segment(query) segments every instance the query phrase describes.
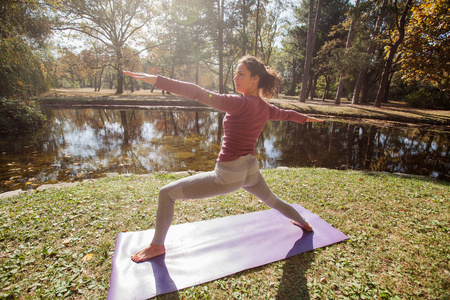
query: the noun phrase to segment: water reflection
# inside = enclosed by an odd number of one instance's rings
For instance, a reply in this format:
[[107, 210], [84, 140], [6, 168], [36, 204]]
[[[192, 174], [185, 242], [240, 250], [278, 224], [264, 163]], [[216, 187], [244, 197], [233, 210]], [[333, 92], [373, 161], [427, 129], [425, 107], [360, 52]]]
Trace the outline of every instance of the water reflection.
[[[444, 180], [449, 180], [450, 160], [449, 156], [450, 134], [406, 128], [379, 127], [371, 125], [365, 125], [337, 122], [326, 122], [322, 124], [311, 123], [304, 125], [283, 122], [269, 124], [268, 128], [279, 126], [271, 131], [266, 130], [264, 135], [265, 139], [264, 143], [265, 149], [280, 149], [276, 159], [289, 166], [313, 166], [339, 169], [346, 168], [377, 171], [396, 172], [429, 176]], [[265, 166], [270, 167], [273, 163], [274, 156], [269, 156], [272, 160]], [[282, 133], [279, 137], [275, 138], [277, 130]], [[271, 134], [268, 140], [267, 131]]]
[[[208, 110], [123, 110], [101, 109], [50, 109], [46, 112], [50, 124], [32, 136], [2, 137], [0, 144], [0, 192], [21, 188], [31, 188], [42, 184], [98, 177], [107, 172], [132, 173], [146, 173], [156, 171], [210, 170], [214, 168], [216, 158], [220, 148], [223, 114]], [[329, 121], [322, 123], [310, 123], [303, 125], [290, 122], [269, 122], [258, 141], [257, 154], [263, 168], [271, 168], [281, 166], [311, 166], [341, 169], [345, 168], [407, 173], [429, 176], [444, 180], [449, 180], [449, 133], [426, 131], [417, 129], [382, 127]]]

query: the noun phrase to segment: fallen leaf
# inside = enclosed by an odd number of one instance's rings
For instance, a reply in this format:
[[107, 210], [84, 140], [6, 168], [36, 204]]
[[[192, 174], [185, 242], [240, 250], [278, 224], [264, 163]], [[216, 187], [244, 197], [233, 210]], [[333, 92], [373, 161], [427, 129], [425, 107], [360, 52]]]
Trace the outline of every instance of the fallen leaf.
[[85, 255], [82, 260], [85, 261], [89, 261], [93, 258], [94, 254], [92, 253]]

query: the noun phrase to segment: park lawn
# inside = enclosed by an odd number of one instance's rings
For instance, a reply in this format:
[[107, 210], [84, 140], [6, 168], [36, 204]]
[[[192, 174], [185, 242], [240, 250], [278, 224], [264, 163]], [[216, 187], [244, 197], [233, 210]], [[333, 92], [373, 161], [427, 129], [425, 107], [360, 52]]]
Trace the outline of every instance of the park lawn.
[[[349, 240], [230, 276], [171, 294], [163, 295], [158, 299], [448, 299], [450, 295], [449, 210], [450, 184], [419, 177], [402, 176], [393, 174], [306, 168], [281, 168], [261, 171], [277, 195], [288, 201], [300, 204], [349, 236]], [[0, 298], [17, 299], [104, 299], [107, 295], [116, 235], [120, 232], [154, 228], [158, 191], [161, 186], [186, 174], [167, 174], [157, 173], [148, 175], [111, 176], [95, 180], [85, 181], [73, 187], [29, 192], [10, 198], [0, 199]], [[243, 190], [231, 194], [202, 200], [176, 202], [174, 225], [268, 209], [265, 205]]]

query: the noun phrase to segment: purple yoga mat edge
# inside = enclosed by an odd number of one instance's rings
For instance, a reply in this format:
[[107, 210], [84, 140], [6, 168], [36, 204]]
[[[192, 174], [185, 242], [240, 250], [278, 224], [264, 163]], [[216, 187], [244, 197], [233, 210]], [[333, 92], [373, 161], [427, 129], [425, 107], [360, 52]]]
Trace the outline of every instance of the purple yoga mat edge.
[[111, 295], [115, 294], [114, 293], [115, 287], [117, 286], [116, 282], [117, 278], [116, 274], [115, 274], [117, 271], [114, 267], [117, 262], [118, 254], [119, 253], [117, 249], [120, 244], [122, 236], [124, 232], [121, 232], [117, 235], [115, 249], [114, 254], [112, 260], [112, 268], [110, 280], [110, 287], [108, 292], [107, 299], [111, 299]]
[[[295, 243], [291, 250], [284, 257], [280, 256], [264, 260], [264, 262], [258, 262], [252, 261], [253, 264], [248, 265], [236, 271], [224, 274], [216, 274], [207, 279], [203, 279], [189, 284], [178, 287], [174, 284], [176, 289], [162, 292], [157, 292], [149, 297], [134, 297], [131, 299], [146, 299], [170, 292], [187, 288], [216, 280], [244, 271], [276, 262], [295, 255], [312, 250], [323, 247], [348, 239], [346, 235], [337, 230], [318, 216], [310, 212], [297, 204], [292, 205], [312, 224], [314, 228], [317, 228], [318, 234], [315, 231], [311, 233], [304, 232], [301, 236]], [[110, 282], [110, 286], [107, 299], [111, 300], [115, 299], [115, 294], [121, 292], [116, 289], [119, 288], [118, 280], [120, 280], [120, 275], [118, 269], [113, 267], [119, 263], [119, 256], [123, 255], [121, 245], [123, 237], [128, 234], [139, 233], [137, 232], [122, 232], [118, 234], [116, 242], [116, 250], [112, 259], [112, 265], [113, 265]], [[272, 214], [279, 212], [270, 212], [274, 210], [266, 210], [242, 215], [235, 215], [222, 218], [208, 220], [191, 223], [183, 223], [186, 224], [195, 224], [206, 223], [215, 220], [215, 222], [222, 221], [225, 225], [230, 218], [241, 218], [256, 217], [263, 212], [264, 216], [269, 213]], [[330, 236], [321, 236], [321, 231], [325, 229], [332, 228], [334, 236], [330, 239]], [[314, 245], [315, 238], [320, 244]], [[146, 231], [153, 231], [151, 229]]]

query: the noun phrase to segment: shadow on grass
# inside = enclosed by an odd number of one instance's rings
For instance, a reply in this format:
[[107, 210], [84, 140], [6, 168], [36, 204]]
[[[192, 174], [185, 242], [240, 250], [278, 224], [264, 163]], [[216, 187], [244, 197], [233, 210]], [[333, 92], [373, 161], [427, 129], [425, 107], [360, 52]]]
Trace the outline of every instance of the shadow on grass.
[[382, 110], [375, 108], [366, 106], [366, 107], [359, 105], [355, 105], [350, 107], [352, 107], [360, 110], [369, 113], [369, 118], [378, 119], [383, 119], [402, 122], [409, 122], [416, 123], [416, 122], [429, 124], [432, 125], [448, 125], [450, 121], [450, 118], [446, 116], [438, 114], [434, 114], [430, 112], [425, 112], [418, 110], [411, 109], [407, 109], [395, 107], [383, 106]]
[[[314, 259], [314, 251], [308, 251], [309, 249], [313, 249], [313, 242], [314, 232], [305, 232], [302, 236], [293, 246], [286, 257], [288, 257], [283, 268], [283, 273], [279, 288], [277, 295], [277, 300], [294, 299], [310, 299], [307, 283], [306, 273]], [[302, 253], [298, 255], [294, 255], [297, 253]]]
[[308, 288], [306, 274], [311, 264], [314, 260], [315, 254], [313, 250], [308, 252], [304, 253], [288, 258], [285, 263], [283, 267], [283, 273], [279, 287], [276, 299], [278, 300], [301, 299], [305, 300], [310, 299], [310, 296]]
[[152, 299], [163, 300], [176, 300], [181, 299], [178, 291], [170, 293], [167, 294], [161, 295], [160, 295]]

